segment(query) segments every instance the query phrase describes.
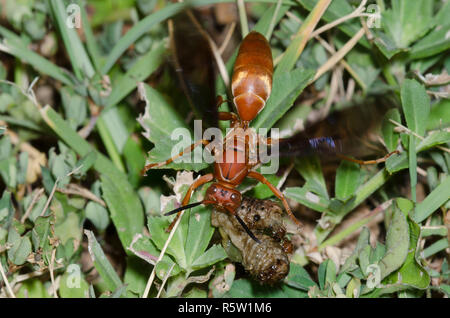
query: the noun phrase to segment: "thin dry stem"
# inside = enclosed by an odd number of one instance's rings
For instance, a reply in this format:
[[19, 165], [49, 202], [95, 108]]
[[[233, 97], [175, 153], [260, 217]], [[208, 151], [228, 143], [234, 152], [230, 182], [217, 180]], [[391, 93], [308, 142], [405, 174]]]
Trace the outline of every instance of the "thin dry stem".
[[156, 272], [156, 268], [158, 264], [162, 259], [165, 254], [167, 248], [184, 214], [185, 210], [183, 210], [178, 218], [167, 239], [153, 268], [142, 297], [143, 298], [147, 298], [154, 280]]
[[101, 199], [99, 198], [93, 193], [87, 189], [80, 186], [76, 184], [69, 184], [66, 189], [62, 188], [58, 188], [55, 190], [61, 193], [72, 195], [76, 195], [87, 199], [98, 203], [104, 207], [106, 207], [106, 203]]
[[312, 33], [309, 37], [309, 39], [310, 39], [326, 31], [331, 29], [340, 24], [348, 20], [367, 15], [365, 14], [361, 13], [365, 11], [365, 5], [367, 2], [367, 0], [363, 0], [356, 10], [355, 10], [349, 14], [329, 23], [319, 28]]
[[216, 44], [209, 35], [203, 28], [199, 22], [197, 20], [190, 10], [187, 10], [188, 17], [189, 17], [195, 26], [201, 34], [208, 42], [218, 67], [219, 71], [220, 74], [226, 86], [228, 87], [230, 82], [229, 76], [224, 62], [219, 51]]
[[234, 31], [236, 26], [236, 22], [231, 22], [233, 23], [229, 24], [227, 33], [219, 49], [218, 50], [220, 55], [222, 55], [228, 45], [232, 35]]
[[37, 201], [38, 201], [44, 192], [44, 188], [40, 188], [36, 193], [33, 198], [30, 204], [25, 213], [22, 217], [20, 221], [23, 224], [30, 214]]
[[[421, 140], [424, 140], [424, 137], [421, 136], [404, 126], [400, 123], [396, 122], [395, 120], [389, 119], [390, 122], [399, 127], [405, 132], [416, 137]], [[442, 146], [436, 146], [436, 148], [437, 148], [448, 153], [450, 153], [450, 149]]]
[[351, 50], [362, 37], [365, 33], [363, 28], [361, 28], [342, 48], [338, 51], [323, 65], [319, 68], [313, 80], [314, 81], [316, 80], [325, 73], [333, 67]]
[[170, 274], [172, 271], [175, 265], [175, 263], [174, 263], [167, 272], [166, 275], [165, 275], [159, 290], [157, 295], [156, 298], [159, 298], [163, 289], [163, 287], [164, 287], [166, 283], [168, 278], [169, 278]]
[[51, 261], [49, 265], [49, 269], [52, 286], [53, 297], [56, 298], [58, 298], [57, 293], [57, 287], [55, 283], [54, 272], [54, 267], [56, 252], [56, 248], [55, 248], [52, 250]]
[[2, 263], [0, 260], [0, 269], [2, 278], [5, 284], [7, 290], [11, 298], [16, 298], [16, 297], [9, 283], [3, 268]]

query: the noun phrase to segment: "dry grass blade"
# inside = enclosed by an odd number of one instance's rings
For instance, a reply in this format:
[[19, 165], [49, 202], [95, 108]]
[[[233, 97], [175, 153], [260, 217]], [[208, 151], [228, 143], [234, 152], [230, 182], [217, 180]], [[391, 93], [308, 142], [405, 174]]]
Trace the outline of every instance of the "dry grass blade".
[[16, 297], [9, 283], [3, 268], [1, 261], [0, 262], [0, 269], [2, 278], [5, 284], [7, 290], [11, 298], [16, 298]]
[[202, 36], [207, 40], [209, 44], [215, 60], [217, 64], [219, 71], [220, 74], [224, 82], [227, 87], [229, 86], [230, 80], [225, 64], [221, 56], [221, 54], [216, 44], [206, 31], [203, 28], [190, 10], [187, 10], [187, 14], [188, 16], [191, 20]]
[[142, 298], [147, 298], [154, 280], [156, 274], [156, 270], [157, 264], [161, 261], [164, 256], [168, 246], [184, 214], [185, 210], [183, 210], [179, 216], [168, 237], [153, 268], [150, 276], [147, 282]]
[[318, 79], [321, 76], [332, 68], [351, 50], [357, 43], [362, 37], [365, 33], [364, 29], [362, 27], [342, 48], [338, 51], [323, 65], [319, 68], [313, 80], [314, 81]]

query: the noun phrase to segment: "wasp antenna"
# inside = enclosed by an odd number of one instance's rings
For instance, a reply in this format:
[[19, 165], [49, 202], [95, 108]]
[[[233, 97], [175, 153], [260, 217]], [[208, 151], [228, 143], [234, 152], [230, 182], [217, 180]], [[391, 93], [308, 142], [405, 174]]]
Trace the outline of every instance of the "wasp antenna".
[[187, 209], [197, 206], [203, 203], [203, 201], [199, 201], [201, 202], [198, 202], [190, 204], [183, 206], [180, 207], [166, 213], [163, 215], [166, 216], [171, 215], [181, 211]]
[[259, 239], [254, 235], [241, 218], [236, 214], [235, 215], [235, 216], [238, 221], [242, 226], [247, 233], [255, 242], [260, 243], [261, 243]]

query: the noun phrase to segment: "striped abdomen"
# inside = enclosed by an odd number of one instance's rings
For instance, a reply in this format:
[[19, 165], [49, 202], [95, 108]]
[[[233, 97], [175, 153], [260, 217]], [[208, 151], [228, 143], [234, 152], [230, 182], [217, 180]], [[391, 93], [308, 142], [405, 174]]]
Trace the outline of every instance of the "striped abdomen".
[[239, 50], [234, 67], [232, 81], [232, 92], [239, 117], [244, 121], [252, 121], [262, 109], [270, 95], [272, 86], [273, 62], [272, 56], [269, 44], [265, 37], [258, 32], [252, 31], [244, 39]]

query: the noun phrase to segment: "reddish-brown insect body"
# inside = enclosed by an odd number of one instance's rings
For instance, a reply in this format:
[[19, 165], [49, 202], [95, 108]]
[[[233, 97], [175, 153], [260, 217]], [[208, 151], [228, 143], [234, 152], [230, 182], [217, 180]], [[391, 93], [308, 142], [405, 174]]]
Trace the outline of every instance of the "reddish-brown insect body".
[[[253, 31], [246, 36], [241, 45], [234, 66], [232, 80], [232, 88], [233, 100], [239, 116], [239, 120], [234, 123], [235, 132], [240, 128], [239, 133], [227, 135], [223, 144], [223, 150], [215, 164], [214, 169], [214, 175], [218, 183], [213, 185], [215, 189], [221, 189], [217, 192], [208, 192], [205, 200], [218, 201], [223, 201], [223, 193], [232, 193], [235, 197], [238, 191], [232, 189], [239, 185], [248, 174], [253, 165], [249, 164], [247, 148], [248, 144], [245, 135], [245, 130], [249, 124], [263, 108], [270, 95], [272, 86], [273, 62], [271, 51], [269, 44], [265, 37], [259, 33]], [[240, 202], [231, 202], [231, 199], [227, 204], [227, 209], [232, 215], [239, 206]]]
[[[251, 169], [259, 163], [257, 156], [256, 156], [258, 145], [262, 140], [253, 130], [249, 128], [249, 124], [264, 107], [270, 95], [272, 87], [273, 61], [270, 47], [268, 42], [262, 34], [255, 32], [251, 32], [246, 36], [241, 45], [235, 62], [232, 79], [232, 89], [233, 99], [238, 115], [233, 113], [219, 112], [219, 120], [229, 120], [233, 129], [226, 135], [220, 147], [214, 149], [215, 162], [214, 167], [214, 173], [206, 174], [195, 181], [190, 187], [182, 202], [182, 207], [168, 213], [169, 214], [179, 212], [177, 217], [172, 223], [168, 230], [172, 228], [184, 207], [191, 207], [195, 205], [188, 205], [193, 191], [200, 186], [215, 179], [214, 183], [208, 188], [204, 199], [201, 203], [214, 205], [219, 209], [226, 211], [235, 216], [240, 223], [254, 240], [258, 241], [245, 224], [236, 213], [242, 201], [241, 193], [235, 188], [243, 182], [244, 178], [249, 177], [257, 180], [267, 185], [282, 202], [287, 212], [294, 222], [300, 224], [291, 211], [283, 194], [266, 180], [264, 176]], [[145, 167], [145, 171], [154, 167], [160, 167], [170, 163], [176, 158], [192, 150], [197, 146], [202, 144], [206, 146], [211, 142], [207, 140], [202, 140], [188, 147], [178, 155], [162, 163], [151, 164]]]

